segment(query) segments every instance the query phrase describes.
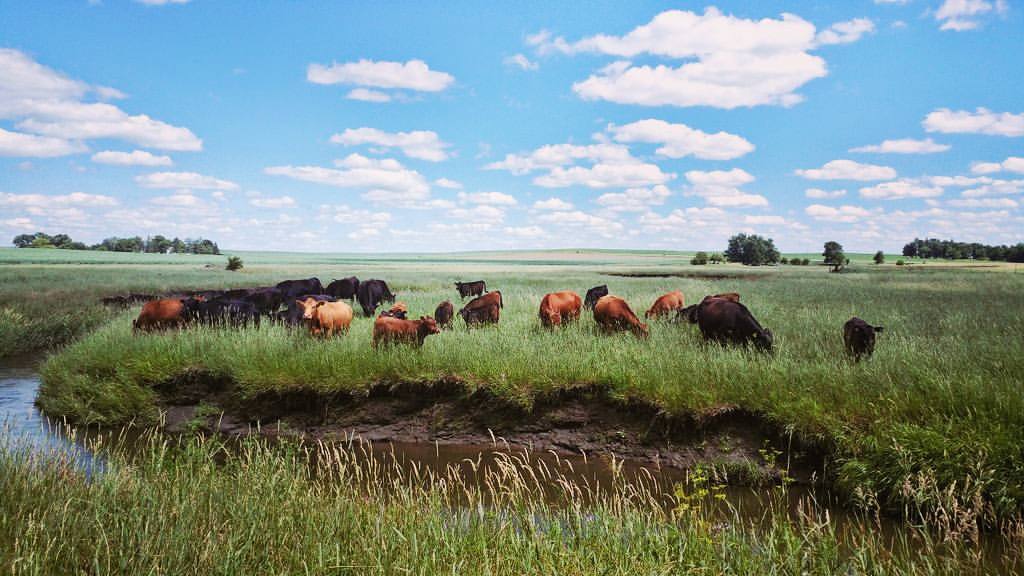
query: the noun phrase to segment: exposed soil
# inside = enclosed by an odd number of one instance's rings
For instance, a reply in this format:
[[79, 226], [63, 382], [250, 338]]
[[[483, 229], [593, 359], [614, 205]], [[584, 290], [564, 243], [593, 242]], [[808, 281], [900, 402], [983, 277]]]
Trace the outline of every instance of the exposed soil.
[[789, 476], [801, 482], [823, 468], [821, 452], [799, 446], [776, 425], [756, 414], [729, 405], [701, 414], [671, 415], [646, 402], [613, 398], [607, 389], [593, 385], [573, 388], [538, 397], [530, 409], [495, 395], [485, 388], [472, 389], [454, 377], [427, 383], [405, 382], [376, 384], [364, 396], [344, 393], [322, 394], [308, 389], [264, 394], [248, 399], [239, 398], [231, 381], [201, 372], [190, 372], [155, 387], [163, 404], [165, 427], [168, 432], [202, 429], [235, 435], [255, 433], [271, 436], [303, 436], [315, 439], [344, 439], [354, 435], [368, 441], [457, 445], [491, 445], [495, 440], [537, 451], [553, 451], [564, 454], [613, 455], [634, 463], [685, 469], [702, 462], [728, 467], [732, 483], [758, 483], [776, 481], [788, 463]]

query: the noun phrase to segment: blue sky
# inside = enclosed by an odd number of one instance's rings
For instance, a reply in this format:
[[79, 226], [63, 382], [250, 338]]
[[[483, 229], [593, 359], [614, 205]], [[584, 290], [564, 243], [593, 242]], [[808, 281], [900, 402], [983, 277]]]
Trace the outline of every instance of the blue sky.
[[834, 238], [851, 250], [896, 249], [917, 235], [1006, 244], [1024, 240], [1024, 64], [1024, 15], [1011, 0], [934, 0], [822, 2], [620, 3], [332, 3], [106, 0], [44, 3], [0, 1], [0, 238], [41, 230], [95, 243], [106, 236], [159, 234], [211, 238], [227, 248], [367, 252], [580, 247], [722, 250], [727, 236], [742, 231], [772, 236], [783, 251], [809, 251]]

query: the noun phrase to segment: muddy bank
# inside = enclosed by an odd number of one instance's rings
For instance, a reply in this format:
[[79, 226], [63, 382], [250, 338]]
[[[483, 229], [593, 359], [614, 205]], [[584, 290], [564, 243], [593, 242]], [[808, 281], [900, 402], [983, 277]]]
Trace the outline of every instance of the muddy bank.
[[614, 398], [605, 386], [577, 387], [540, 395], [529, 408], [497, 396], [485, 388], [472, 388], [455, 377], [429, 382], [395, 382], [374, 384], [365, 394], [334, 393], [324, 394], [311, 390], [295, 390], [243, 398], [230, 380], [201, 372], [191, 372], [157, 386], [166, 431], [202, 430], [237, 435], [256, 433], [332, 440], [356, 436], [368, 441], [477, 446], [491, 446], [495, 442], [564, 454], [611, 455], [638, 464], [684, 469], [700, 464], [711, 464], [727, 472], [732, 484], [760, 484], [780, 481], [784, 476], [802, 482], [822, 475], [823, 452], [800, 444], [785, 434], [781, 427], [754, 413], [727, 405], [702, 414], [671, 415], [645, 401]]

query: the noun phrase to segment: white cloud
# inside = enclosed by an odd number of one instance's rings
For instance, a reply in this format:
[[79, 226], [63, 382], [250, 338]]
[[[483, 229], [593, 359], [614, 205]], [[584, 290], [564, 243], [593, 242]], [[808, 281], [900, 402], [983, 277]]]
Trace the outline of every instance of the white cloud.
[[846, 195], [847, 190], [843, 189], [829, 191], [817, 188], [810, 188], [805, 190], [805, 196], [814, 199], [827, 199], [838, 198]]
[[644, 163], [628, 163], [624, 164], [596, 164], [590, 167], [573, 166], [568, 168], [554, 167], [548, 174], [536, 177], [533, 181], [536, 185], [547, 188], [560, 188], [580, 185], [597, 189], [639, 187], [662, 184], [674, 179], [675, 175], [662, 172], [658, 165]]
[[322, 205], [319, 210], [328, 218], [337, 223], [355, 225], [360, 225], [366, 228], [379, 228], [386, 227], [392, 219], [391, 213], [380, 211], [371, 211], [363, 209], [355, 209], [347, 205], [338, 205], [334, 206]]
[[632, 157], [627, 147], [621, 145], [601, 142], [597, 144], [587, 145], [564, 144], [548, 145], [543, 146], [528, 154], [508, 154], [503, 160], [490, 163], [483, 167], [487, 170], [505, 170], [517, 175], [526, 174], [538, 170], [548, 170], [555, 167], [569, 165], [581, 160], [587, 160], [599, 163], [635, 163], [639, 161]]
[[764, 226], [779, 226], [787, 224], [787, 221], [782, 216], [774, 215], [745, 215], [743, 219], [744, 224]]
[[906, 179], [885, 182], [869, 187], [860, 188], [860, 195], [866, 198], [890, 200], [908, 198], [930, 198], [942, 195], [944, 190], [940, 187], [926, 185], [914, 180]]
[[614, 62], [572, 87], [584, 99], [655, 106], [665, 105], [684, 106], [704, 105], [722, 108], [764, 105], [793, 105], [803, 98], [794, 92], [809, 81], [827, 75], [825, 60], [807, 52], [815, 46], [815, 26], [797, 16], [785, 13], [778, 19], [751, 20], [724, 14], [715, 7], [707, 7], [703, 14], [679, 10], [668, 10], [622, 36], [600, 34], [571, 43], [543, 31], [526, 38], [540, 53], [560, 52], [567, 54], [590, 52], [625, 58], [648, 56], [688, 61], [676, 67], [668, 65], [636, 65], [627, 59]]
[[994, 12], [1000, 14], [1005, 13], [1008, 8], [1005, 0], [998, 0], [994, 2], [987, 0], [944, 0], [943, 4], [934, 12], [934, 18], [941, 23], [940, 30], [963, 31], [977, 29], [981, 24], [980, 18]]
[[59, 138], [8, 131], [0, 127], [0, 156], [13, 157], [28, 157], [41, 158], [62, 156], [84, 152], [88, 149], [81, 143]]
[[936, 176], [928, 177], [926, 180], [935, 186], [946, 187], [959, 187], [990, 183], [993, 179], [986, 177], [972, 177], [957, 175], [959, 176]]
[[684, 175], [691, 184], [687, 194], [701, 196], [709, 205], [725, 207], [743, 207], [766, 206], [770, 203], [764, 196], [743, 191], [739, 187], [754, 181], [754, 177], [742, 169], [735, 168], [727, 171], [689, 171]]
[[849, 152], [862, 153], [881, 153], [904, 154], [926, 154], [944, 152], [949, 150], [952, 146], [935, 142], [930, 138], [922, 140], [912, 139], [903, 139], [885, 140], [880, 144], [863, 146], [850, 149]]
[[539, 69], [539, 64], [530, 60], [524, 55], [520, 53], [504, 58], [503, 62], [506, 66], [517, 67], [524, 71], [534, 71]]
[[346, 96], [348, 99], [367, 102], [382, 103], [390, 102], [392, 98], [389, 94], [384, 92], [365, 88], [356, 88], [349, 91]]
[[577, 227], [605, 237], [610, 237], [622, 231], [624, 227], [621, 223], [614, 220], [576, 210], [574, 211], [559, 211], [543, 213], [537, 216], [537, 220], [543, 223], [555, 224], [560, 227]]
[[964, 197], [971, 198], [999, 195], [1005, 195], [1018, 194], [1024, 191], [1024, 179], [1016, 180], [992, 180], [979, 187], [965, 190], [960, 194]]
[[955, 199], [948, 201], [948, 205], [956, 207], [967, 208], [1006, 208], [1015, 209], [1019, 207], [1018, 202], [1008, 198], [966, 198], [964, 199]]
[[460, 200], [477, 204], [482, 204], [500, 206], [513, 206], [517, 205], [517, 201], [515, 197], [504, 193], [491, 191], [487, 192], [465, 193], [461, 192], [457, 195]]
[[465, 220], [470, 220], [475, 223], [480, 224], [495, 225], [500, 224], [504, 221], [505, 215], [505, 211], [499, 207], [487, 204], [480, 204], [465, 208], [456, 208], [450, 211], [450, 215], [455, 218]]
[[137, 184], [145, 188], [164, 189], [197, 189], [220, 190], [234, 190], [238, 188], [237, 184], [233, 182], [192, 172], [156, 172], [148, 174], [136, 176], [135, 180]]
[[1024, 157], [1008, 157], [1002, 162], [976, 162], [971, 165], [971, 171], [976, 174], [987, 174], [1005, 171], [1024, 174]]
[[269, 209], [277, 209], [295, 206], [295, 200], [291, 197], [286, 195], [279, 197], [262, 197], [250, 198], [249, 203], [255, 207]]
[[446, 178], [437, 178], [433, 183], [441, 188], [454, 189], [458, 190], [463, 188], [463, 186], [460, 182]]
[[662, 144], [655, 153], [671, 158], [679, 158], [691, 156], [702, 159], [726, 160], [740, 157], [754, 150], [755, 146], [742, 137], [722, 131], [712, 134], [706, 133], [683, 124], [673, 124], [657, 119], [647, 119], [620, 126], [609, 125], [608, 129], [616, 141], [626, 143], [641, 142]]
[[693, 229], [706, 229], [710, 227], [723, 227], [728, 225], [727, 213], [718, 207], [689, 207], [684, 209], [676, 209], [663, 216], [654, 212], [648, 212], [640, 216], [638, 222], [645, 232], [658, 234]]
[[641, 212], [648, 211], [651, 206], [662, 205], [671, 194], [667, 187], [661, 185], [648, 188], [630, 188], [621, 193], [606, 193], [597, 198], [596, 202], [607, 209], [616, 212]]
[[74, 192], [69, 194], [61, 195], [24, 194], [0, 193], [0, 206], [13, 206], [47, 208], [65, 206], [101, 207], [114, 206], [118, 204], [117, 200], [111, 196], [90, 194], [79, 192]]
[[419, 172], [405, 168], [397, 160], [387, 159], [374, 160], [355, 153], [335, 162], [339, 169], [334, 169], [315, 166], [272, 166], [264, 169], [265, 174], [283, 176], [298, 180], [343, 188], [364, 189], [362, 197], [370, 202], [385, 203], [414, 204], [429, 199], [430, 186]]
[[794, 173], [807, 179], [818, 180], [853, 180], [862, 181], [885, 180], [897, 177], [897, 172], [891, 167], [861, 163], [844, 159], [829, 161], [821, 169], [798, 169]]
[[816, 220], [850, 223], [872, 216], [872, 212], [859, 206], [847, 205], [843, 205], [839, 207], [834, 207], [817, 204], [813, 204], [805, 207], [805, 213], [809, 216]]
[[1015, 137], [1024, 136], [1024, 113], [1015, 114], [1006, 112], [1002, 113], [993, 112], [983, 107], [979, 107], [974, 112], [963, 110], [955, 111], [945, 108], [934, 110], [926, 116], [922, 123], [923, 127], [929, 132], [982, 134]]
[[504, 234], [518, 238], [528, 239], [541, 237], [545, 234], [543, 229], [538, 226], [532, 225], [531, 226], [511, 227], [506, 227], [502, 230]]
[[7, 219], [0, 221], [0, 224], [2, 224], [13, 229], [20, 230], [33, 230], [37, 228], [30, 218], [20, 217], [18, 218]]
[[755, 179], [752, 175], [741, 169], [736, 168], [726, 171], [699, 171], [695, 170], [686, 172], [685, 175], [690, 184], [701, 185], [738, 186], [753, 182]]
[[336, 84], [343, 84], [386, 89], [403, 89], [427, 92], [439, 92], [449, 87], [454, 81], [454, 77], [447, 73], [433, 70], [422, 60], [410, 60], [406, 62], [378, 61], [363, 59], [356, 62], [334, 63], [328, 66], [314, 63], [307, 67], [307, 80], [312, 83], [325, 85]]
[[194, 208], [202, 205], [202, 201], [196, 196], [187, 192], [178, 192], [168, 196], [160, 196], [152, 198], [149, 202], [162, 206], [182, 208]]
[[533, 202], [533, 208], [537, 210], [560, 211], [568, 211], [574, 209], [574, 205], [571, 203], [556, 197], [552, 197], [545, 200]]
[[379, 146], [385, 148], [399, 148], [407, 157], [436, 162], [442, 161], [450, 158], [446, 149], [451, 145], [442, 141], [436, 132], [416, 130], [417, 131], [389, 133], [375, 128], [362, 127], [354, 129], [346, 129], [343, 133], [331, 135], [330, 142], [346, 146], [356, 146], [368, 144]]
[[202, 150], [202, 141], [186, 128], [174, 126], [154, 119], [144, 114], [130, 115], [119, 108], [108, 103], [87, 101], [90, 97], [104, 99], [124, 97], [119, 91], [108, 87], [90, 85], [74, 79], [40, 64], [18, 50], [0, 48], [0, 119], [15, 119], [17, 130], [66, 141], [108, 138], [122, 140], [151, 148], [186, 151]]
[[146, 151], [139, 150], [135, 150], [131, 152], [115, 151], [104, 151], [98, 152], [92, 155], [91, 160], [97, 163], [124, 166], [171, 166], [173, 163], [171, 157], [164, 155], [158, 156]]
[[851, 20], [835, 23], [828, 28], [817, 33], [815, 40], [816, 45], [824, 45], [843, 44], [855, 42], [861, 38], [865, 34], [873, 32], [875, 28], [873, 21], [867, 18], [856, 18]]

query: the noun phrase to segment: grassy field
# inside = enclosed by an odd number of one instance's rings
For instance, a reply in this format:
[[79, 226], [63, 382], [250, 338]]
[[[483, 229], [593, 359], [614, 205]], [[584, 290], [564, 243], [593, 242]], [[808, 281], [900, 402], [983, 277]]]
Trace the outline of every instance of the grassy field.
[[522, 456], [506, 456], [470, 479], [453, 468], [435, 471], [367, 457], [361, 445], [279, 444], [272, 447], [254, 438], [233, 446], [206, 438], [150, 439], [127, 453], [105, 442], [101, 451], [108, 461], [107, 472], [89, 479], [75, 464], [54, 456], [28, 457], [0, 435], [0, 568], [10, 574], [409, 574], [718, 574], [978, 574], [1019, 571], [1021, 534], [1006, 534], [999, 549], [956, 538], [947, 542], [930, 531], [912, 527], [892, 535], [867, 518], [841, 526], [809, 504], [800, 515], [789, 514], [782, 488], [771, 498], [763, 515], [748, 515], [719, 505], [715, 483], [699, 473], [671, 487], [655, 479], [617, 477], [602, 491], [574, 480], [566, 465], [538, 466]]
[[[896, 509], [921, 519], [940, 511], [987, 523], [1018, 516], [1024, 505], [1024, 398], [1021, 393], [1024, 376], [1024, 275], [1007, 265], [978, 269], [933, 262], [909, 268], [856, 263], [847, 274], [828, 274], [823, 267], [689, 266], [687, 253], [567, 252], [370, 257], [365, 256], [249, 254], [245, 271], [235, 274], [206, 266], [204, 257], [142, 256], [139, 264], [20, 264], [3, 267], [0, 276], [0, 333], [17, 346], [26, 340], [25, 326], [44, 335], [39, 342], [72, 342], [46, 363], [40, 403], [48, 413], [80, 422], [115, 424], [155, 420], [154, 385], [195, 367], [233, 379], [239, 394], [252, 396], [267, 390], [362, 391], [378, 381], [432, 381], [450, 374], [527, 406], [539, 392], [594, 383], [609, 387], [617, 397], [645, 400], [676, 414], [701, 413], [735, 405], [760, 414], [832, 455], [827, 475], [844, 494], [863, 506]], [[506, 305], [500, 326], [469, 331], [462, 327], [428, 339], [422, 350], [371, 351], [371, 320], [357, 317], [349, 335], [323, 343], [273, 325], [245, 331], [198, 330], [134, 337], [129, 330], [134, 313], [105, 310], [94, 302], [102, 295], [122, 292], [265, 284], [314, 274], [325, 280], [350, 275], [385, 278], [415, 315], [430, 313], [440, 300], [455, 297], [452, 280], [484, 278], [503, 293]], [[578, 324], [556, 332], [541, 330], [535, 312], [544, 292], [565, 289], [583, 290], [603, 282], [641, 313], [659, 293], [680, 288], [691, 302], [709, 293], [736, 291], [777, 340], [773, 356], [703, 345], [694, 326], [654, 323], [649, 340], [600, 335], [587, 315]], [[854, 365], [842, 354], [841, 325], [853, 314], [886, 327], [874, 359]], [[623, 277], [619, 274], [667, 274], [663, 277]]]

